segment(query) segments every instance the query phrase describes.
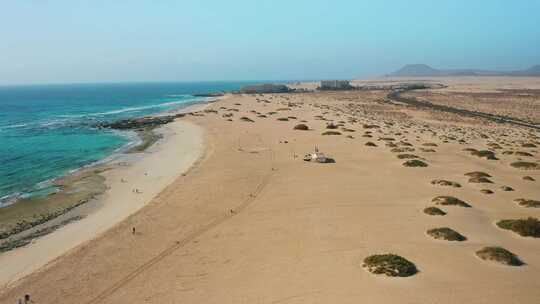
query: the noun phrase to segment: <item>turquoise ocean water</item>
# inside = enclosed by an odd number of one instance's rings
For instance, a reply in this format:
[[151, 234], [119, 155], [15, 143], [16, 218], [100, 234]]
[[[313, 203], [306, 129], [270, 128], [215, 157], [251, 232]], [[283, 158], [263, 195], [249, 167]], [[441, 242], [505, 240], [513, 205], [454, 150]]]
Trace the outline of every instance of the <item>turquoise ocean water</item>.
[[248, 82], [202, 82], [200, 83], [157, 83], [60, 85], [38, 86], [12, 86], [0, 87], [0, 207], [13, 202], [18, 198], [47, 194], [57, 190], [51, 186], [50, 181], [84, 166], [91, 165], [120, 151], [131, 142], [136, 140], [130, 132], [99, 130], [93, 127], [98, 122], [145, 116], [178, 109], [197, 103], [203, 102], [207, 98], [195, 97], [190, 94], [237, 90]]

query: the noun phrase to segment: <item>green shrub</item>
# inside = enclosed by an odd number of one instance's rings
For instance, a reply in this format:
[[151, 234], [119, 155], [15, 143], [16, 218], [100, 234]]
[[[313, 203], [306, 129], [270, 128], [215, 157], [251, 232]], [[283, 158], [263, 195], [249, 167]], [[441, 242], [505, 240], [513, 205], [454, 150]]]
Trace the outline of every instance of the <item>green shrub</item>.
[[514, 266], [520, 266], [524, 264], [516, 255], [509, 251], [501, 247], [486, 247], [476, 252], [476, 255], [480, 258], [484, 260], [497, 262], [505, 265]]
[[524, 170], [540, 170], [540, 165], [536, 163], [521, 161], [517, 161], [519, 162], [514, 162], [509, 165], [512, 166], [512, 167]]
[[436, 216], [443, 216], [447, 214], [447, 213], [440, 209], [436, 207], [428, 207], [424, 209], [424, 213], [429, 215]]
[[500, 229], [510, 230], [524, 237], [529, 237], [540, 238], [540, 221], [535, 218], [530, 217], [526, 219], [508, 220], [502, 220], [497, 223], [497, 225]]
[[468, 208], [472, 206], [463, 201], [457, 198], [450, 196], [439, 196], [432, 199], [433, 200], [431, 201], [438, 205], [449, 206], [458, 206]]
[[524, 207], [533, 208], [540, 208], [540, 201], [528, 199], [519, 198], [514, 200], [519, 205]]
[[469, 172], [464, 175], [473, 178], [478, 178], [483, 177], [488, 178], [493, 177], [487, 173], [479, 171], [475, 171], [473, 172]]
[[295, 130], [305, 130], [303, 131], [309, 130], [309, 127], [307, 125], [303, 124], [299, 124], [295, 126], [294, 129]]
[[493, 183], [492, 181], [485, 177], [472, 177], [469, 179], [469, 183]]
[[416, 267], [413, 263], [402, 257], [394, 254], [382, 254], [378, 255], [373, 255], [368, 257], [364, 259], [363, 267], [367, 268], [368, 271], [375, 274], [384, 274], [391, 277], [406, 277], [411, 276], [417, 273], [418, 271]]
[[471, 154], [478, 157], [483, 158], [485, 158], [489, 160], [497, 160], [497, 159], [494, 152], [487, 150], [481, 150], [479, 151], [472, 151]]
[[401, 154], [397, 155], [397, 158], [400, 159], [415, 159], [419, 158], [418, 156], [411, 154]]
[[427, 233], [429, 235], [436, 239], [441, 239], [449, 241], [465, 241], [466, 237], [464, 236], [452, 229], [447, 227], [442, 227], [444, 228], [436, 228], [428, 230]]
[[448, 186], [456, 188], [460, 188], [461, 186], [459, 183], [451, 181], [438, 179], [436, 179], [430, 182], [432, 183], [430, 184], [444, 186]]
[[428, 164], [422, 161], [415, 159], [411, 160], [409, 160], [404, 163], [403, 162], [403, 166], [408, 167], [428, 167]]

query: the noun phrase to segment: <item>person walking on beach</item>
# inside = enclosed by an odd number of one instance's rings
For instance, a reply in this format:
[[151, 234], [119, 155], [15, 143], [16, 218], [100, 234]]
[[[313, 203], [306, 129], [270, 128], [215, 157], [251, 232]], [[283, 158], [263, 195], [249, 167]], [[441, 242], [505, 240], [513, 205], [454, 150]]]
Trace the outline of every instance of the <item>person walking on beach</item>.
[[134, 236], [136, 232], [136, 228], [134, 227], [132, 227], [132, 233]]
[[27, 304], [34, 303], [34, 301], [32, 301], [29, 294], [25, 294], [24, 299], [24, 304]]

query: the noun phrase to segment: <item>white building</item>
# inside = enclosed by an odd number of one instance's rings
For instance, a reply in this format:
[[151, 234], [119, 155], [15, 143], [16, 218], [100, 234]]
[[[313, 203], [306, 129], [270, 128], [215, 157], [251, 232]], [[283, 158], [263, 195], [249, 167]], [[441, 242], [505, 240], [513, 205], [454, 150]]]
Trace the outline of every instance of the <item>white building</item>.
[[349, 81], [345, 80], [323, 80], [325, 81], [321, 81], [320, 89], [323, 90], [340, 90], [351, 89], [352, 87]]

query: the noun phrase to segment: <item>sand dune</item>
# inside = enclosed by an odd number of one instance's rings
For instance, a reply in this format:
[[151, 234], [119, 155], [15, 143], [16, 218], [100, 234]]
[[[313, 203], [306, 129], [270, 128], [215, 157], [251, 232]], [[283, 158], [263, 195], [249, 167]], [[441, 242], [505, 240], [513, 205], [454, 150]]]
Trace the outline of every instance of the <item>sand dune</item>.
[[[540, 200], [540, 171], [519, 169], [510, 165], [519, 161], [540, 163], [539, 147], [523, 146], [527, 142], [540, 146], [540, 133], [523, 128], [460, 117], [455, 114], [416, 109], [388, 102], [385, 91], [367, 91], [235, 96], [216, 102], [198, 116], [183, 118], [203, 128], [206, 135], [205, 154], [186, 175], [178, 178], [141, 210], [95, 239], [84, 244], [2, 292], [0, 303], [11, 303], [22, 294], [29, 293], [40, 303], [392, 303], [536, 303], [540, 297], [537, 278], [540, 273], [540, 242], [535, 237], [524, 237], [495, 225], [500, 219], [540, 218], [540, 208], [526, 208], [516, 203], [516, 199]], [[413, 262], [419, 272], [409, 277], [390, 277], [370, 273], [363, 265], [365, 257], [392, 252]], [[521, 266], [510, 266], [479, 257], [476, 253], [484, 247], [502, 246], [525, 263]], [[428, 231], [447, 227], [465, 237], [461, 242], [432, 237]], [[334, 163], [304, 162], [304, 154], [314, 152], [315, 147], [333, 159]], [[470, 172], [485, 172], [492, 183], [471, 183]], [[439, 196], [453, 197], [470, 205], [437, 204]], [[429, 216], [423, 209], [434, 206], [446, 212], [445, 216]], [[472, 151], [492, 151], [495, 158], [477, 157]], [[420, 160], [428, 166], [403, 166], [409, 160]], [[507, 150], [528, 152], [531, 156], [502, 153]], [[165, 165], [175, 160], [172, 156], [162, 160]], [[295, 130], [300, 122], [309, 127]], [[501, 186], [511, 187], [514, 191], [502, 191]], [[487, 189], [494, 193], [488, 195], [480, 192]], [[324, 137], [329, 130], [337, 134]], [[409, 157], [396, 157], [405, 152]], [[134, 236], [131, 227], [138, 228]]]

